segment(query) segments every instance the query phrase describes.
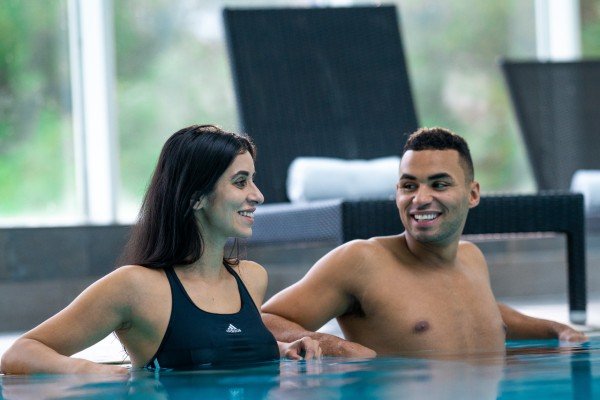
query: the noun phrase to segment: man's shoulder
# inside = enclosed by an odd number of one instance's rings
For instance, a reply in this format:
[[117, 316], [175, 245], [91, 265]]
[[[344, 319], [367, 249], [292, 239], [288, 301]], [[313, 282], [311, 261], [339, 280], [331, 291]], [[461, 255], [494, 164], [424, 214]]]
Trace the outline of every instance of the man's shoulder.
[[316, 268], [334, 269], [337, 274], [340, 270], [340, 266], [344, 266], [344, 271], [350, 271], [356, 268], [360, 269], [377, 265], [395, 255], [395, 250], [398, 246], [398, 236], [390, 236], [388, 237], [375, 237], [368, 239], [359, 239], [348, 242], [334, 249], [320, 260], [315, 266]]
[[462, 239], [459, 243], [459, 251], [465, 253], [469, 253], [475, 255], [479, 255], [483, 256], [483, 254], [477, 245], [469, 241], [463, 240]]
[[393, 236], [375, 237], [367, 239], [357, 239], [346, 243], [338, 248], [340, 251], [351, 257], [358, 256], [365, 256], [369, 257], [375, 254], [380, 254], [387, 252], [392, 252], [394, 248], [397, 248], [400, 237], [397, 235]]
[[466, 264], [470, 265], [481, 266], [488, 266], [484, 255], [477, 245], [471, 242], [461, 240], [459, 243], [459, 248], [458, 257], [463, 260]]

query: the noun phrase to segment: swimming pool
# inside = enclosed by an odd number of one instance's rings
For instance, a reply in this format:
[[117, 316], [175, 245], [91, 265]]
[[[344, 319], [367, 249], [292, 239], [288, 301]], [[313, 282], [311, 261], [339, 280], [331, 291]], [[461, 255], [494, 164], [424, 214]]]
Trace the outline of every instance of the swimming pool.
[[586, 344], [559, 347], [556, 340], [508, 342], [507, 356], [482, 356], [468, 360], [436, 360], [393, 357], [364, 360], [325, 358], [319, 362], [300, 362], [284, 361], [253, 368], [224, 371], [169, 372], [157, 375], [144, 371], [133, 371], [130, 377], [118, 378], [99, 376], [0, 376], [3, 399], [32, 399], [55, 398], [88, 399], [218, 399], [238, 400], [255, 399], [344, 399], [352, 400], [383, 399], [585, 399], [600, 398], [600, 338], [596, 337]]

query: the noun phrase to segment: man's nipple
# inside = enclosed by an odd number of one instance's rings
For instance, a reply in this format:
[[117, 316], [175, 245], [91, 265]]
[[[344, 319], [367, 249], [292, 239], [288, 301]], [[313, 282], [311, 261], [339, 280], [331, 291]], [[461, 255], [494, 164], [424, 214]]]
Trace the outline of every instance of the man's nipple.
[[416, 323], [413, 329], [413, 332], [418, 334], [423, 333], [429, 329], [430, 328], [430, 324], [425, 320], [421, 320]]

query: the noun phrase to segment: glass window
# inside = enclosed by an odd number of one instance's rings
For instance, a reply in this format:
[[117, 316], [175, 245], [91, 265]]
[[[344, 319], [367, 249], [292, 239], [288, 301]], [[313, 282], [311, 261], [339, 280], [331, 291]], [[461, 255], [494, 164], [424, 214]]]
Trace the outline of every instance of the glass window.
[[600, 57], [600, 0], [580, 0], [581, 16], [582, 54], [584, 58], [596, 58]]
[[476, 179], [481, 183], [482, 191], [533, 191], [535, 187], [534, 179], [528, 162], [524, 145], [520, 136], [506, 87], [498, 62], [500, 57], [521, 58], [535, 58], [535, 18], [534, 1], [491, 1], [465, 0], [446, 2], [431, 0], [395, 0], [399, 8], [403, 39], [414, 96], [420, 124], [424, 126], [441, 126], [449, 128], [465, 137], [470, 145], [476, 169]]
[[175, 0], [163, 1], [130, 0], [115, 2], [115, 23], [118, 125], [120, 153], [120, 181], [119, 220], [131, 221], [136, 215], [160, 151], [167, 137], [180, 128], [193, 124], [212, 123], [228, 130], [238, 130], [238, 123], [233, 85], [226, 48], [222, 18], [222, 7], [305, 6], [315, 3], [310, 1], [288, 1], [207, 0], [199, 1]]
[[237, 130], [237, 121], [232, 84], [222, 31], [220, 7], [218, 3], [179, 1], [154, 1], [136, 0], [118, 3], [115, 18], [117, 74], [118, 123], [120, 154], [121, 182], [119, 212], [121, 219], [130, 218], [136, 214], [160, 150], [167, 137], [180, 128], [193, 124], [204, 123], [216, 124], [225, 129]]
[[[119, 215], [130, 221], [135, 214], [164, 140], [175, 130], [192, 123], [215, 123], [227, 129], [238, 129], [232, 84], [223, 34], [221, 10], [225, 6], [250, 6], [248, 1], [221, 0], [203, 1], [130, 0], [115, 2], [114, 7], [120, 173], [120, 194]], [[395, 0], [399, 7], [402, 30], [414, 95], [421, 124], [446, 126], [464, 135], [471, 144], [478, 175], [484, 190], [534, 190], [533, 180], [497, 61], [500, 56], [533, 58], [535, 54], [534, 1], [484, 2], [469, 0], [442, 3], [431, 0]], [[42, 5], [34, 1], [6, 0], [0, 10], [0, 29], [4, 32], [0, 50], [0, 114], [0, 186], [3, 192], [0, 217], [78, 216], [80, 211], [75, 190], [68, 59], [67, 1], [57, 1]], [[582, 0], [582, 28], [584, 55], [597, 54], [598, 0]], [[346, 5], [360, 2], [344, 1], [265, 1], [252, 2], [251, 6]]]
[[78, 205], [75, 187], [73, 136], [71, 120], [71, 99], [69, 73], [67, 7], [67, 1], [44, 2], [16, 0], [4, 0], [0, 9], [0, 104], [0, 221], [3, 225], [15, 223], [20, 224], [43, 220], [64, 222], [81, 216]]
[[[438, 125], [448, 127], [465, 136], [471, 144], [478, 177], [485, 191], [501, 190], [532, 191], [535, 186], [504, 83], [497, 61], [500, 56], [521, 57], [535, 57], [535, 14], [533, 1], [482, 2], [477, 0], [466, 0], [447, 2], [416, 0], [396, 0], [400, 13], [403, 36], [420, 123], [426, 126]], [[366, 2], [330, 2], [272, 1], [255, 2], [241, 1], [136, 1], [119, 2], [115, 10], [121, 176], [120, 216], [134, 216], [160, 149], [166, 137], [179, 128], [192, 123], [216, 123], [227, 129], [238, 129], [232, 84], [223, 34], [221, 11], [223, 6], [341, 5], [362, 4]]]
[[[166, 138], [177, 129], [193, 123], [215, 123], [226, 129], [238, 129], [233, 90], [223, 34], [221, 11], [224, 6], [244, 7], [379, 4], [379, 1], [325, 0], [190, 0], [114, 0], [114, 9], [120, 173], [120, 195], [119, 214], [122, 220], [131, 221], [136, 213], [159, 151]], [[394, 0], [399, 7], [402, 32], [420, 124], [446, 126], [465, 136], [470, 141], [479, 179], [484, 190], [531, 191], [535, 186], [497, 60], [500, 56], [535, 59], [535, 1], [510, 0], [502, 2], [411, 0]], [[67, 1], [4, 0], [0, 9], [0, 185], [0, 224], [45, 220], [65, 222], [80, 220], [82, 212], [76, 189], [71, 110]], [[600, 0], [581, 0], [583, 57], [600, 56]]]

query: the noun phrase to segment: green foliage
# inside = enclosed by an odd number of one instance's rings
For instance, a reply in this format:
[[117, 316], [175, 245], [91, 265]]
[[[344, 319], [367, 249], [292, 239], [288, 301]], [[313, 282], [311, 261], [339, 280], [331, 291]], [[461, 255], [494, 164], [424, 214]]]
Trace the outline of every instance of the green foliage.
[[582, 30], [581, 34], [582, 44], [582, 49], [583, 57], [587, 58], [600, 57], [600, 0], [581, 0], [581, 10]]
[[[211, 34], [204, 36], [198, 33], [196, 23], [221, 23], [219, 9], [183, 10], [181, 4], [175, 6], [169, 2], [156, 2], [150, 8], [145, 1], [128, 1], [126, 8], [121, 9], [115, 22], [115, 29], [117, 33], [117, 64], [120, 153], [122, 193], [121, 203], [139, 204], [162, 145], [168, 136], [182, 127], [193, 124], [212, 123], [233, 130], [237, 124], [233, 99], [233, 92], [225, 48], [224, 38]], [[201, 21], [196, 22], [194, 16]]]
[[0, 100], [0, 216], [26, 215], [62, 212], [74, 206], [74, 195], [72, 155], [72, 133], [69, 120], [70, 101], [67, 48], [68, 39], [66, 29], [66, 1], [47, 2], [15, 0], [3, 0], [0, 11]]
[[[446, 126], [465, 136], [471, 145], [478, 177], [484, 190], [533, 190], [534, 183], [497, 61], [502, 56], [534, 58], [535, 54], [534, 2], [517, 0], [497, 1], [464, 0], [449, 2], [434, 0], [396, 0], [400, 11], [402, 32], [419, 119], [423, 126]], [[220, 0], [197, 2], [163, 0], [114, 0], [114, 15], [121, 194], [120, 207], [137, 209], [164, 140], [175, 130], [194, 123], [214, 123], [235, 131], [237, 125], [232, 84], [222, 31], [220, 10], [223, 5], [246, 6], [248, 1]], [[68, 57], [67, 0], [3, 0], [0, 4], [0, 167], [0, 216], [60, 213], [76, 210]], [[583, 54], [587, 57], [600, 57], [600, 0], [581, 0]], [[264, 0], [252, 5], [291, 5], [289, 0]]]
[[[535, 55], [531, 38], [534, 32], [526, 27], [515, 28], [523, 14], [529, 14], [529, 21], [533, 20], [532, 3], [512, 1], [502, 2], [482, 2], [476, 1], [442, 2], [431, 0], [398, 0], [402, 26], [402, 30], [409, 67], [411, 80], [421, 126], [445, 126], [464, 136], [469, 142], [474, 159], [477, 179], [481, 182], [484, 191], [510, 191], [533, 190], [533, 179], [526, 163], [523, 145], [513, 123], [512, 111], [497, 61], [500, 56], [508, 56], [526, 51], [524, 43], [530, 43], [529, 52], [530, 58]], [[521, 45], [514, 49], [514, 30], [523, 34], [518, 38]]]
[[[65, 200], [61, 195], [70, 189], [72, 192], [73, 160], [64, 158], [64, 154], [69, 154], [72, 149], [69, 121], [64, 119], [56, 110], [42, 110], [38, 115], [34, 128], [36, 133], [28, 142], [26, 146], [15, 146], [0, 160], [0, 180], [4, 194], [0, 206], [0, 215], [11, 215], [20, 214], [25, 211], [29, 214], [50, 214], [66, 207]], [[61, 136], [61, 132], [68, 133]]]

